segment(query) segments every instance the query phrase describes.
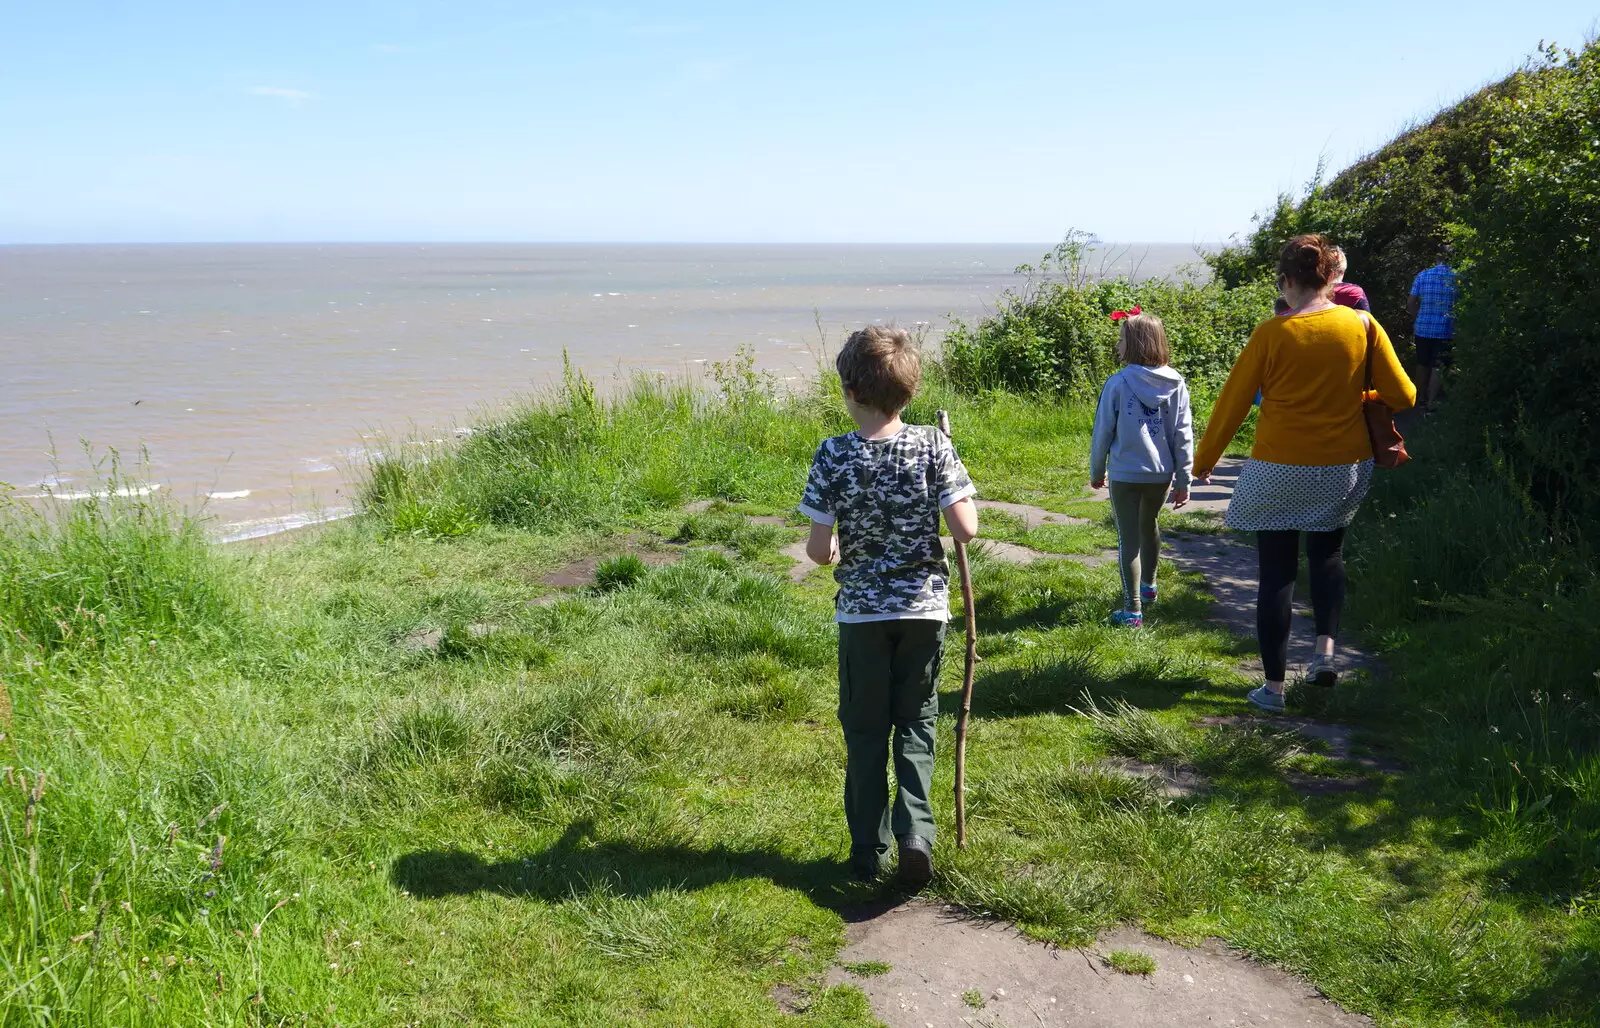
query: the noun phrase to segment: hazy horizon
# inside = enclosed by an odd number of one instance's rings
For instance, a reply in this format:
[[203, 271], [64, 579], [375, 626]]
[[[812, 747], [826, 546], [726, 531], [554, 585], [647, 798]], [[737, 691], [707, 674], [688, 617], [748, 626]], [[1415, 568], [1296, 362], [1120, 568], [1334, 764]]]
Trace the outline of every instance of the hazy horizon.
[[[205, 504], [225, 537], [284, 529], [352, 503], [345, 474], [404, 437], [447, 438], [453, 425], [520, 394], [559, 386], [567, 359], [606, 388], [638, 373], [695, 379], [742, 347], [782, 383], [815, 375], [824, 333], [836, 344], [844, 331], [876, 320], [924, 325], [938, 334], [952, 318], [980, 318], [1016, 279], [1015, 266], [1038, 261], [1049, 244], [766, 244], [258, 243], [35, 244], [0, 247], [0, 359], [10, 371], [0, 414], [0, 478], [28, 496], [82, 497], [97, 489], [94, 470], [72, 440], [150, 457], [137, 471], [141, 486], [164, 486], [187, 504]], [[1165, 276], [1194, 263], [1190, 248], [1179, 246], [1108, 247], [1090, 261], [1093, 270]]]

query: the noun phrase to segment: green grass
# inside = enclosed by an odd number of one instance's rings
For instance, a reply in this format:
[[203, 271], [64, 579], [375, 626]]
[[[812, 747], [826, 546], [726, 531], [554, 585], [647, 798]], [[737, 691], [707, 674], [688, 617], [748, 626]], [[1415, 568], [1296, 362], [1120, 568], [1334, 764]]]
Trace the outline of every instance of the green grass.
[[1105, 954], [1103, 959], [1107, 966], [1126, 974], [1141, 976], [1147, 976], [1154, 973], [1157, 968], [1155, 959], [1146, 953], [1126, 950], [1114, 950]]
[[[737, 524], [730, 512], [779, 513], [791, 506], [819, 437], [843, 428], [836, 395], [774, 396], [731, 380], [722, 400], [648, 386], [607, 404], [574, 389], [472, 437], [456, 456], [376, 469], [365, 516], [284, 547], [209, 548], [191, 524], [152, 501], [73, 507], [58, 521], [12, 511], [2, 531], [5, 581], [53, 583], [0, 597], [0, 671], [15, 709], [0, 791], [0, 1025], [873, 1024], [860, 990], [822, 985], [844, 942], [844, 912], [881, 895], [845, 875], [830, 583], [822, 573], [791, 584], [774, 549], [797, 536], [790, 526]], [[1536, 644], [1550, 623], [1518, 614], [1493, 639], [1479, 638], [1489, 614], [1391, 589], [1418, 570], [1383, 547], [1423, 545], [1411, 509], [1382, 491], [1357, 535], [1357, 613], [1382, 629], [1396, 674], [1319, 700], [1410, 769], [1365, 791], [1299, 796], [1291, 774], [1350, 769], [1250, 723], [1199, 727], [1201, 717], [1246, 714], [1239, 664], [1250, 646], [1218, 630], [1193, 579], [1164, 568], [1162, 600], [1138, 634], [1103, 624], [1118, 600], [1115, 570], [1058, 559], [1019, 568], [974, 551], [982, 655], [969, 749], [969, 848], [953, 849], [948, 759], [937, 770], [939, 898], [1015, 921], [1036, 938], [1079, 944], [1122, 922], [1185, 941], [1213, 935], [1307, 977], [1334, 999], [1387, 1025], [1582, 1025], [1595, 1017], [1600, 895], [1588, 838], [1594, 782], [1592, 650]], [[949, 407], [963, 455], [986, 494], [1064, 509], [1084, 495], [1087, 412], [1003, 395], [965, 399], [933, 387], [911, 416]], [[597, 586], [536, 606], [544, 575], [579, 557], [663, 548], [676, 538], [687, 552], [670, 567], [616, 557], [601, 564]], [[1121, 756], [1198, 770], [1212, 787], [1177, 801], [1100, 763]], [[942, 686], [939, 744], [948, 758], [962, 660], [954, 631]], [[1582, 667], [1588, 677], [1536, 703], [1512, 683]], [[780, 1014], [769, 993], [782, 984], [799, 996], [800, 1014]], [[1468, 526], [1428, 509], [1463, 555]], [[1439, 558], [1450, 575], [1484, 574], [1448, 548]], [[728, 505], [687, 517], [684, 501], [719, 497]], [[539, 480], [538, 502], [511, 502]], [[436, 631], [437, 649], [406, 643]]]
[[881, 961], [865, 961], [867, 962], [846, 963], [839, 965], [849, 973], [861, 977], [878, 977], [888, 974], [892, 969], [892, 965]]
[[962, 994], [961, 998], [964, 1004], [968, 1007], [975, 1010], [981, 1010], [987, 1005], [983, 994], [978, 989], [967, 989]]

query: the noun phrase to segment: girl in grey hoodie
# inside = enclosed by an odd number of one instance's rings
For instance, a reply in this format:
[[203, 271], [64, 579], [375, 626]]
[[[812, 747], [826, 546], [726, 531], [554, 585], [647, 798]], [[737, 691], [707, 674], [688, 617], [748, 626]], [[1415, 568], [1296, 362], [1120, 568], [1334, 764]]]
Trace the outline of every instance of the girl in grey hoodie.
[[1130, 627], [1141, 627], [1143, 607], [1157, 599], [1156, 576], [1160, 544], [1157, 517], [1170, 489], [1174, 509], [1188, 503], [1194, 443], [1189, 393], [1183, 377], [1169, 366], [1170, 350], [1160, 318], [1135, 308], [1131, 314], [1119, 312], [1112, 317], [1122, 322], [1117, 354], [1126, 366], [1108, 378], [1100, 396], [1091, 443], [1091, 477], [1094, 488], [1102, 488], [1109, 476], [1111, 501], [1119, 539], [1119, 563], [1124, 591], [1125, 606], [1111, 616], [1115, 623]]

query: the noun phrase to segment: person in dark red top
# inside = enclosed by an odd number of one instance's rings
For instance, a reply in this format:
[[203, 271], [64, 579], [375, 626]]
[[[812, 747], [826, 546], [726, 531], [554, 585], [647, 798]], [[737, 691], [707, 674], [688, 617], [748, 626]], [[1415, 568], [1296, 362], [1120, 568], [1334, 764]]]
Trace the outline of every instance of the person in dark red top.
[[1366, 293], [1360, 286], [1343, 282], [1348, 265], [1348, 260], [1342, 248], [1335, 247], [1334, 251], [1338, 259], [1337, 269], [1330, 282], [1331, 290], [1330, 298], [1333, 303], [1370, 313], [1371, 309]]

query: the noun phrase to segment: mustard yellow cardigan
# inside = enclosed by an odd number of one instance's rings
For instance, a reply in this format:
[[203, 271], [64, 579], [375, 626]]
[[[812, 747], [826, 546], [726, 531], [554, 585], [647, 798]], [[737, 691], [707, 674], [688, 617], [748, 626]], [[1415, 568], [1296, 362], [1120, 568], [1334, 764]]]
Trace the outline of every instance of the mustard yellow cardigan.
[[[1249, 411], [1257, 389], [1263, 394], [1252, 458], [1273, 463], [1319, 466], [1350, 464], [1373, 456], [1363, 417], [1361, 400], [1368, 346], [1367, 327], [1361, 315], [1347, 307], [1337, 306], [1318, 311], [1275, 317], [1258, 325], [1234, 366], [1216, 402], [1193, 464], [1196, 474], [1212, 471]], [[1416, 388], [1403, 370], [1384, 328], [1373, 320], [1372, 374], [1375, 391], [1395, 411], [1411, 407], [1416, 401]]]

